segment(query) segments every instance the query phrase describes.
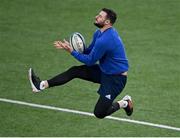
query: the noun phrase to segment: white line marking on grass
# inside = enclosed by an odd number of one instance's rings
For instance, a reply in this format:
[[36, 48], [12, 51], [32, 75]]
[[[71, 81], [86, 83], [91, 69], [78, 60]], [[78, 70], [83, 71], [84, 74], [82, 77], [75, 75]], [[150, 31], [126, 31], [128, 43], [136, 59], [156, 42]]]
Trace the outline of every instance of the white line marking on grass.
[[[2, 98], [0, 98], [0, 101], [3, 102], [16, 104], [29, 106], [32, 107], [47, 109], [59, 111], [72, 113], [77, 114], [89, 116], [94, 116], [94, 114], [87, 112], [80, 111], [76, 110], [69, 109], [56, 107], [44, 105], [37, 104], [31, 103], [20, 101], [8, 99]], [[137, 124], [149, 126], [160, 128], [167, 129], [171, 130], [180, 131], [180, 128], [176, 127], [169, 126], [165, 125], [152, 123], [148, 122], [141, 121], [128, 119], [115, 117], [111, 116], [109, 116], [104, 119], [107, 119], [119, 121], [132, 123]]]

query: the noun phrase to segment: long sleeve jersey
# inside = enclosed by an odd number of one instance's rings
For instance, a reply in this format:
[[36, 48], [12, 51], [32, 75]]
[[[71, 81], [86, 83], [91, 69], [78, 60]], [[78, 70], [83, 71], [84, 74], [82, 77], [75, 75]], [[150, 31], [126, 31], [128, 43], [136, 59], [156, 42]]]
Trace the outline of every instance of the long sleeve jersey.
[[125, 49], [122, 41], [115, 28], [112, 27], [102, 32], [100, 30], [96, 30], [94, 34], [93, 39], [91, 43], [87, 49], [82, 53], [80, 53], [76, 51], [72, 51], [71, 55], [73, 56], [79, 61], [89, 66], [96, 64], [97, 61], [99, 61], [99, 65], [102, 72], [106, 74], [117, 74], [128, 71], [129, 66], [128, 64], [128, 60], [126, 56]]

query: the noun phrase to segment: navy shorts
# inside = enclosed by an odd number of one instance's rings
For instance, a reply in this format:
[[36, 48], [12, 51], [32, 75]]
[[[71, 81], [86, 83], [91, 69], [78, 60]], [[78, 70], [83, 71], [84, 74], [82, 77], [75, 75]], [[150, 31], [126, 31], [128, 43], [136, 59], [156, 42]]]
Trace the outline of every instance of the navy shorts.
[[110, 100], [112, 101], [121, 93], [124, 88], [126, 84], [127, 78], [127, 76], [121, 75], [110, 75], [103, 73], [100, 69], [99, 65], [95, 64], [97, 65], [89, 66], [84, 65], [80, 66], [81, 70], [78, 74], [81, 74], [79, 78], [80, 78], [94, 82], [100, 84], [99, 90], [97, 92], [101, 95], [99, 96], [104, 97], [108, 100]]
[[127, 76], [121, 75], [110, 75], [104, 74], [102, 71], [101, 73], [101, 77], [100, 81], [101, 79], [100, 84], [101, 84], [99, 89], [98, 92], [100, 95], [108, 99], [113, 101], [122, 91], [124, 88], [126, 84], [127, 78]]

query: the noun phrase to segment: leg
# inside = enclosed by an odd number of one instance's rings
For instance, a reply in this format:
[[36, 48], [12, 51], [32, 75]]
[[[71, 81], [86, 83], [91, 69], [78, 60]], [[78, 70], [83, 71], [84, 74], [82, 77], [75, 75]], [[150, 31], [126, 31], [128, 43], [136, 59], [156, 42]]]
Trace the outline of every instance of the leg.
[[100, 96], [97, 102], [94, 110], [94, 114], [96, 117], [101, 119], [109, 115], [110, 115], [116, 111], [120, 109], [120, 104], [119, 106], [118, 102], [113, 102], [110, 100], [102, 96]]
[[29, 69], [28, 73], [29, 79], [33, 92], [40, 92], [42, 90], [46, 89], [46, 88], [55, 86], [62, 85], [66, 83], [75, 78], [78, 78], [93, 82], [98, 83], [100, 83], [100, 76], [101, 72], [99, 66], [97, 65], [89, 66], [83, 65], [81, 66], [74, 66], [69, 69], [63, 73], [60, 74], [52, 78], [52, 79], [41, 81], [39, 77], [35, 75], [35, 74], [32, 68]]
[[126, 95], [122, 100], [116, 102], [112, 102], [112, 101], [102, 96], [100, 96], [97, 102], [94, 110], [94, 114], [97, 118], [101, 119], [112, 114], [118, 110], [122, 108], [123, 108], [128, 116], [131, 116], [133, 112], [133, 106], [132, 101], [130, 96]]
[[84, 65], [80, 65], [82, 66], [74, 66], [69, 69], [66, 71], [56, 76], [51, 79], [47, 80], [48, 84], [49, 87], [58, 86], [58, 85], [62, 85], [70, 81], [75, 78], [78, 78], [93, 82], [98, 83], [100, 83], [100, 70], [98, 65], [90, 66], [91, 67]]
[[101, 85], [98, 91], [98, 92], [100, 95], [100, 96], [95, 107], [94, 112], [94, 113], [97, 118], [103, 118], [109, 115], [110, 115], [120, 109], [120, 108], [124, 108], [128, 116], [129, 116], [132, 114], [133, 110], [132, 102], [130, 97], [124, 98], [122, 98], [124, 99], [116, 102], [113, 102], [116, 97], [121, 93], [125, 86], [127, 77], [125, 76], [120, 76], [110, 75], [102, 74], [101, 77]]

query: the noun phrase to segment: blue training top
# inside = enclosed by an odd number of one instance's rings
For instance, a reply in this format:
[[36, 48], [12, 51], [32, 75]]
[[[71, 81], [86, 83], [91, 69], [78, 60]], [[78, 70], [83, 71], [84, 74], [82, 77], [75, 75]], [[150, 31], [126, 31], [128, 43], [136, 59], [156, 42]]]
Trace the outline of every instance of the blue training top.
[[89, 66], [94, 65], [99, 59], [99, 65], [102, 72], [106, 74], [117, 74], [128, 71], [129, 66], [122, 40], [115, 29], [111, 27], [103, 32], [99, 31], [101, 30], [96, 30], [94, 34], [92, 42], [87, 49], [85, 49], [84, 53], [80, 53], [74, 50], [71, 54], [73, 56], [79, 61]]

